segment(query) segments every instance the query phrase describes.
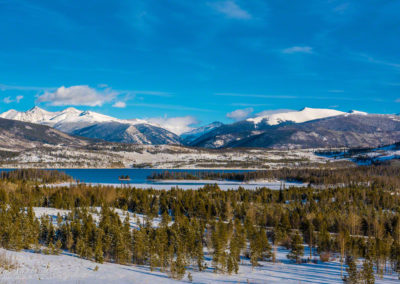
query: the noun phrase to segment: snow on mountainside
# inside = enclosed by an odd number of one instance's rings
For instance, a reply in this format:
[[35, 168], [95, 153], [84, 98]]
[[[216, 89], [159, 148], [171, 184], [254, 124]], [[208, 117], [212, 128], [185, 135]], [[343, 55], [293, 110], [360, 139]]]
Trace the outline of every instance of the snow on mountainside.
[[351, 112], [339, 112], [331, 110], [307, 109], [296, 112], [288, 112], [271, 114], [273, 120], [261, 119], [249, 119], [228, 125], [224, 125], [206, 134], [199, 137], [190, 143], [191, 146], [216, 148], [239, 147], [293, 148], [309, 148], [342, 147], [356, 148], [363, 147], [378, 147], [382, 145], [394, 143], [400, 141], [400, 116], [385, 114], [370, 114], [353, 111]]
[[259, 116], [252, 118], [247, 119], [247, 121], [252, 122], [256, 125], [262, 122], [264, 122], [269, 125], [277, 125], [285, 122], [289, 122], [300, 123], [313, 120], [342, 115], [346, 114], [345, 112], [329, 109], [325, 109], [309, 108], [307, 107], [299, 111], [288, 111], [284, 112], [272, 113], [270, 111], [262, 112]]
[[[66, 132], [71, 132], [76, 129], [97, 123], [108, 122], [116, 122], [132, 124], [133, 125], [141, 123], [153, 124], [143, 120], [138, 120], [134, 119], [130, 120], [123, 120], [91, 111], [83, 111], [70, 107], [64, 110], [57, 112], [50, 112], [37, 107], [35, 107], [25, 112], [19, 112], [14, 110], [10, 110], [1, 114], [0, 117], [10, 119], [40, 124], [44, 124]], [[70, 127], [64, 128], [68, 125], [74, 125], [73, 129]]]
[[71, 134], [79, 135], [90, 138], [99, 138], [108, 141], [129, 143], [142, 144], [180, 144], [180, 138], [175, 134], [167, 130], [156, 124], [148, 122], [144, 120], [137, 119], [125, 120], [116, 118], [91, 111], [82, 111], [71, 107], [58, 112], [51, 112], [35, 107], [25, 112], [20, 112], [12, 110], [0, 114], [0, 118], [10, 119], [50, 126], [58, 130]]
[[223, 123], [217, 121], [207, 125], [193, 129], [180, 135], [180, 136], [185, 142], [189, 142], [193, 141], [199, 137], [223, 125]]
[[53, 117], [55, 113], [49, 112], [42, 109], [38, 107], [35, 107], [25, 112], [20, 112], [12, 109], [1, 114], [0, 115], [1, 118], [3, 118], [22, 121], [27, 122], [42, 124], [44, 124], [48, 121]]

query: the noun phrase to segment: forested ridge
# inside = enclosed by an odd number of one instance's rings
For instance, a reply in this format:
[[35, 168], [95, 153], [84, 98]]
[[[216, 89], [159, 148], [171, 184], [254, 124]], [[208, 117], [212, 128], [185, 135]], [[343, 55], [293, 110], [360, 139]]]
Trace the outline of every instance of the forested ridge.
[[[106, 261], [127, 264], [142, 264], [167, 272], [171, 277], [181, 279], [184, 275], [189, 264], [199, 270], [205, 269], [203, 248], [207, 248], [211, 254], [215, 271], [221, 273], [238, 273], [240, 257], [249, 258], [253, 267], [263, 260], [275, 261], [276, 246], [284, 246], [290, 249], [289, 258], [294, 262], [315, 261], [316, 255], [304, 255], [304, 244], [308, 244], [319, 256], [319, 261], [328, 261], [335, 255], [339, 256], [343, 265], [343, 276], [351, 283], [373, 283], [373, 269], [381, 275], [400, 271], [400, 213], [399, 172], [398, 167], [387, 165], [329, 171], [301, 170], [282, 170], [282, 176], [295, 175], [316, 179], [320, 183], [342, 185], [323, 189], [313, 187], [289, 188], [276, 191], [265, 188], [254, 190], [243, 189], [223, 191], [216, 185], [209, 185], [199, 190], [161, 190], [81, 185], [66, 187], [47, 187], [42, 184], [28, 183], [17, 178], [0, 180], [0, 247], [17, 250], [31, 248], [47, 253], [58, 253], [61, 249], [73, 252], [84, 258], [100, 262]], [[72, 210], [66, 217], [59, 216], [56, 225], [47, 217], [36, 219], [32, 207], [50, 207]], [[135, 218], [134, 214], [144, 214], [147, 221], [141, 222], [138, 229], [130, 229], [129, 218]], [[112, 208], [117, 208], [129, 211], [131, 215], [122, 221]], [[92, 214], [94, 207], [101, 207], [100, 220], [96, 221]], [[152, 219], [160, 215], [161, 219], [159, 226], [152, 226]], [[358, 258], [364, 259], [362, 268], [357, 268], [355, 263]]]
[[310, 184], [311, 185], [336, 185], [340, 184], [349, 185], [363, 183], [378, 183], [391, 188], [391, 189], [400, 188], [400, 166], [384, 163], [382, 164], [364, 166], [340, 167], [325, 168], [327, 167], [313, 168], [286, 168], [271, 170], [243, 171], [237, 172], [228, 172], [200, 171], [192, 173], [181, 171], [166, 170], [161, 172], [155, 172], [147, 178], [151, 179], [168, 180], [174, 179], [181, 180], [196, 180], [200, 179], [209, 180], [229, 180], [246, 182], [254, 180], [263, 179], [289, 181], [296, 181]]

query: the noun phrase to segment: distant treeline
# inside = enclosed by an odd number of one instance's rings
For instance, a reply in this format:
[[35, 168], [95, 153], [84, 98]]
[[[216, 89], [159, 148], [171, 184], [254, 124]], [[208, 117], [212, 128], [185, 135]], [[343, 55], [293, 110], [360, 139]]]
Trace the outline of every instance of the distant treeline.
[[73, 179], [72, 177], [63, 172], [58, 171], [54, 170], [30, 169], [18, 169], [10, 171], [0, 171], [0, 177], [2, 180], [17, 181], [29, 181], [46, 183], [50, 183], [66, 181], [72, 181]]
[[224, 172], [202, 171], [193, 173], [172, 171], [165, 171], [158, 173], [154, 173], [147, 178], [151, 179], [169, 180], [173, 179], [194, 180], [202, 179], [211, 180], [231, 180], [244, 182], [253, 180], [262, 179], [294, 181], [318, 185], [331, 185], [338, 184], [347, 185], [365, 183], [384, 183], [392, 188], [400, 187], [400, 167], [391, 165], [381, 164], [383, 165], [374, 165], [331, 169], [327, 168], [304, 168], [300, 169], [292, 168], [286, 168], [274, 170], [266, 170], [242, 172]]

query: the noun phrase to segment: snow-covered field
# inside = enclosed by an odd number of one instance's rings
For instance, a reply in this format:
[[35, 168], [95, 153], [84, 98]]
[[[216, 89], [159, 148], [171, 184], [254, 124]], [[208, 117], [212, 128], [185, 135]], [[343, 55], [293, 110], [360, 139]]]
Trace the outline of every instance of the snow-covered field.
[[385, 146], [371, 149], [357, 152], [351, 155], [345, 151], [338, 149], [338, 151], [331, 154], [329, 153], [322, 155], [328, 158], [333, 159], [337, 161], [350, 161], [355, 162], [360, 165], [366, 165], [371, 164], [371, 162], [385, 161], [395, 159], [400, 159], [400, 146], [393, 144], [394, 145]]
[[[0, 255], [5, 255], [14, 262], [16, 269], [8, 271], [0, 269], [0, 283], [183, 283], [188, 282], [187, 272], [192, 274], [194, 283], [341, 283], [339, 258], [337, 258], [325, 263], [314, 263], [294, 264], [287, 259], [288, 250], [279, 246], [277, 255], [278, 263], [266, 262], [260, 262], [260, 266], [253, 269], [248, 259], [242, 258], [238, 274], [215, 274], [212, 267], [211, 258], [205, 248], [205, 262], [207, 269], [201, 273], [191, 266], [187, 266], [186, 276], [180, 281], [169, 278], [167, 273], [163, 273], [158, 270], [153, 271], [147, 266], [121, 265], [112, 263], [99, 264], [91, 261], [82, 259], [69, 252], [63, 252], [59, 255], [51, 255], [39, 254], [28, 250], [18, 252], [0, 249]], [[66, 216], [71, 211], [51, 208], [34, 207], [34, 212], [38, 218], [48, 214], [52, 219], [55, 226], [57, 223], [57, 215]], [[400, 283], [396, 274], [386, 275], [382, 280], [376, 275], [376, 283]], [[138, 222], [145, 223], [145, 216], [138, 214], [134, 217], [130, 212], [130, 224], [132, 229], [137, 228]], [[99, 222], [100, 207], [91, 208], [94, 219]], [[119, 209], [114, 209], [123, 222], [128, 212]], [[152, 225], [156, 227], [160, 224], [160, 218], [155, 218]], [[304, 248], [305, 257], [309, 254], [308, 246]]]
[[3, 161], [1, 167], [6, 168], [25, 168], [29, 167], [52, 168], [106, 168], [115, 167], [124, 168], [136, 167], [140, 168], [185, 169], [252, 169], [279, 168], [285, 166], [298, 166], [302, 164], [317, 164], [324, 163], [332, 159], [314, 154], [314, 149], [290, 150], [252, 149], [232, 149], [219, 151], [215, 150], [166, 145], [155, 146], [145, 145], [132, 145], [130, 148], [119, 151], [108, 146], [95, 150], [90, 150], [83, 148], [67, 148], [60, 146], [49, 146], [48, 147], [29, 150], [21, 152], [18, 156]]
[[[53, 208], [39, 207], [33, 207], [33, 210], [37, 218], [41, 218], [43, 216], [49, 216], [52, 220], [53, 225], [57, 226], [57, 218], [59, 214], [63, 218], [68, 215], [72, 210], [66, 210]], [[144, 225], [146, 222], [146, 216], [142, 214], [135, 213], [131, 213], [120, 209], [113, 209], [114, 212], [117, 213], [122, 223], [129, 214], [129, 218], [130, 228], [134, 229], [138, 228], [140, 224]], [[99, 222], [101, 213], [101, 207], [95, 207], [90, 209], [90, 212], [95, 222]], [[161, 222], [161, 217], [156, 217], [151, 220], [153, 227], [158, 227]]]
[[[29, 251], [16, 252], [0, 249], [0, 253], [4, 252], [15, 261], [18, 267], [14, 270], [0, 272], [0, 283], [181, 283], [188, 282], [187, 273], [182, 281], [171, 280], [167, 274], [159, 271], [150, 271], [149, 267], [145, 266], [121, 265], [110, 263], [100, 264], [79, 258], [72, 254], [64, 252], [60, 255], [49, 255], [39, 254]], [[214, 273], [211, 267], [211, 260], [206, 254], [206, 263], [208, 267], [204, 272], [198, 272], [189, 267], [187, 271], [193, 275], [193, 283], [343, 283], [340, 277], [340, 263], [336, 260], [331, 262], [315, 264], [311, 263], [303, 264], [295, 264], [288, 261], [286, 257], [288, 251], [279, 247], [278, 254], [279, 263], [260, 262], [261, 266], [253, 269], [247, 259], [243, 259], [238, 274], [231, 275]], [[391, 275], [385, 275], [382, 280], [376, 275], [376, 283], [400, 283], [396, 274]], [[307, 247], [305, 253], [307, 254]]]

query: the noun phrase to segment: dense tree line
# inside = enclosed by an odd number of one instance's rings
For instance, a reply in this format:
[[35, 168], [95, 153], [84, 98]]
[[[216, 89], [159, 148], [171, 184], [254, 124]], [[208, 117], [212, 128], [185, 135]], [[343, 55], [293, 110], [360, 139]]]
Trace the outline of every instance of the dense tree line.
[[54, 170], [30, 169], [15, 169], [17, 170], [5, 171], [0, 171], [0, 179], [9, 181], [13, 182], [24, 181], [29, 181], [43, 183], [52, 183], [66, 181], [72, 181], [73, 179], [72, 177], [63, 172]]
[[[107, 261], [122, 263], [145, 264], [169, 273], [173, 278], [182, 278], [189, 264], [201, 271], [205, 268], [203, 248], [207, 247], [212, 256], [212, 265], [216, 272], [237, 273], [241, 256], [248, 258], [254, 267], [264, 260], [276, 261], [276, 246], [286, 246], [290, 251], [287, 257], [294, 262], [315, 261], [317, 251], [321, 261], [328, 261], [337, 253], [343, 266], [342, 271], [349, 283], [355, 277], [364, 280], [371, 276], [371, 268], [381, 274], [400, 271], [400, 193], [393, 182], [398, 174], [397, 167], [376, 166], [354, 170], [355, 181], [361, 181], [357, 178], [361, 172], [370, 174], [364, 181], [322, 189], [312, 187], [283, 189], [278, 191], [262, 188], [255, 190], [242, 189], [222, 191], [215, 185], [208, 185], [198, 190], [161, 190], [81, 185], [66, 187], [48, 187], [31, 184], [15, 179], [13, 183], [0, 180], [0, 246], [12, 249], [20, 249], [44, 245], [49, 253], [57, 253], [61, 249], [72, 251], [85, 258], [100, 262]], [[57, 224], [48, 218], [35, 219], [32, 207], [51, 207], [72, 210], [68, 216], [58, 218]], [[140, 223], [138, 230], [131, 230], [129, 220], [139, 213], [147, 216], [147, 220]], [[122, 221], [112, 208], [127, 209], [130, 213]], [[327, 176], [328, 184], [340, 183], [343, 179], [334, 174]], [[97, 223], [91, 212], [94, 207], [101, 207], [100, 218]], [[153, 227], [151, 221], [155, 216], [163, 216], [159, 227]], [[366, 259], [361, 270], [353, 265], [360, 257]], [[313, 248], [308, 255], [304, 255], [304, 243]]]
[[147, 178], [152, 179], [189, 179], [194, 180], [198, 179], [217, 180], [231, 180], [244, 182], [253, 180], [262, 179], [289, 181], [296, 181], [306, 183], [313, 185], [348, 185], [364, 183], [376, 183], [383, 184], [391, 189], [400, 187], [400, 169], [399, 165], [395, 165], [383, 163], [374, 165], [333, 168], [322, 167], [318, 168], [286, 168], [271, 170], [243, 171], [231, 172], [203, 171], [194, 172], [174, 171], [164, 171], [154, 173]]

